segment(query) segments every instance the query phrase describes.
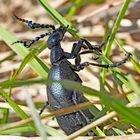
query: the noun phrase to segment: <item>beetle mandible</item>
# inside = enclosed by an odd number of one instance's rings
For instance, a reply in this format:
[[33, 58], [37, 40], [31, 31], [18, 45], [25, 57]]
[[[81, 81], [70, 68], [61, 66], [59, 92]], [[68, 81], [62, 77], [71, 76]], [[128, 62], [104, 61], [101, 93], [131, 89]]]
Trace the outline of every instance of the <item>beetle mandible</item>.
[[[96, 51], [101, 52], [102, 47], [107, 43], [108, 39], [103, 43], [95, 46], [90, 44], [86, 39], [81, 39], [76, 43], [74, 43], [72, 49], [70, 53], [66, 52], [61, 48], [61, 44], [60, 44], [67, 30], [68, 26], [67, 27], [61, 26], [56, 29], [54, 25], [44, 24], [34, 23], [31, 21], [19, 18], [20, 17], [15, 16], [16, 18], [17, 19], [27, 24], [27, 26], [28, 26], [33, 29], [38, 28], [51, 28], [52, 32], [42, 34], [29, 42], [29, 44], [26, 43], [28, 42], [22, 41], [17, 41], [12, 44], [18, 43], [22, 43], [26, 48], [30, 48], [29, 47], [40, 39], [46, 37], [44, 36], [49, 36], [47, 41], [47, 45], [50, 50], [51, 50], [50, 59], [52, 66], [49, 72], [48, 77], [49, 80], [68, 80], [77, 82], [81, 84], [82, 84], [82, 81], [78, 75], [75, 71], [79, 71], [90, 65], [102, 67], [106, 68], [115, 67], [121, 65], [127, 61], [131, 54], [129, 52], [128, 54], [123, 60], [113, 64], [106, 64], [106, 65], [95, 63], [91, 63], [87, 62], [81, 63], [80, 55], [87, 53], [91, 53], [93, 50]], [[73, 105], [78, 105], [78, 104], [86, 102], [87, 100], [83, 95], [82, 93], [76, 90], [71, 90], [64, 87], [61, 83], [55, 82], [50, 85], [48, 85], [47, 90], [48, 101], [43, 107], [41, 110], [40, 114], [42, 113], [45, 108], [49, 103], [51, 110], [56, 111], [56, 110], [72, 106]], [[88, 110], [90, 109], [85, 109], [77, 111], [65, 115], [57, 116], [56, 118], [58, 123], [67, 135], [69, 135], [85, 126], [86, 125], [94, 118], [94, 115]], [[75, 64], [73, 65], [67, 60], [70, 59], [75, 59]], [[80, 52], [81, 48], [88, 49], [88, 51]]]

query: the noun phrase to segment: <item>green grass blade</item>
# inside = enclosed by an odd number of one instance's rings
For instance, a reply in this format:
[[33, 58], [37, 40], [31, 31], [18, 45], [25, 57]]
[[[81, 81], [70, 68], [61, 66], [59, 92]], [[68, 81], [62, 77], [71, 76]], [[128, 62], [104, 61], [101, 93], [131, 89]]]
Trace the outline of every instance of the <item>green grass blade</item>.
[[95, 90], [85, 86], [81, 86], [81, 85], [74, 82], [64, 80], [62, 83], [66, 88], [70, 88], [85, 92], [89, 95], [98, 96], [102, 99], [103, 103], [108, 107], [110, 107], [114, 109], [118, 114], [124, 118], [129, 122], [137, 127], [140, 128], [140, 123], [139, 119], [140, 117], [140, 113], [139, 113], [136, 111], [127, 107], [122, 103], [121, 102], [120, 100], [115, 99], [111, 97], [106, 94], [99, 94], [99, 92]]
[[75, 82], [64, 80], [60, 82], [62, 83], [61, 84], [65, 85], [63, 86], [69, 89], [75, 89], [85, 93], [88, 95], [92, 96], [96, 96], [101, 97], [102, 100], [105, 105], [107, 105], [107, 107], [111, 107], [114, 110], [121, 116], [127, 120], [130, 124], [132, 124], [137, 127], [140, 128], [140, 123], [139, 119], [140, 117], [140, 113], [139, 113], [135, 110], [128, 108], [122, 103], [118, 100], [108, 96], [107, 94], [99, 94], [99, 92], [95, 90], [85, 86], [83, 86]]
[[45, 84], [47, 83], [47, 79], [39, 79], [37, 80], [21, 80], [11, 81], [9, 80], [1, 82], [0, 85], [2, 88], [9, 88], [9, 86], [16, 87], [24, 86], [29, 85], [36, 84], [34, 83], [42, 84], [40, 83]]
[[34, 56], [34, 57], [42, 67], [48, 74], [50, 66], [43, 61], [39, 58], [36, 56]]
[[46, 125], [44, 126], [47, 133], [52, 136], [66, 136], [63, 132], [59, 132], [59, 131], [53, 128]]
[[33, 130], [32, 128], [28, 126], [23, 126], [25, 127], [19, 127], [6, 130], [0, 132], [0, 135], [6, 135], [15, 134], [24, 133], [29, 132], [27, 133], [32, 132], [34, 132], [34, 128]]
[[30, 52], [23, 60], [15, 74], [11, 79], [11, 81], [16, 80], [16, 79], [19, 75], [26, 65], [26, 64], [30, 62], [31, 59], [33, 59], [33, 57]]
[[[108, 59], [109, 58], [111, 50], [112, 42], [113, 44], [114, 39], [119, 27], [120, 27], [120, 23], [126, 12], [128, 8], [129, 4], [131, 1], [132, 0], [125, 0], [123, 5], [120, 11], [118, 16], [117, 17], [116, 21], [114, 25], [111, 33], [110, 38], [106, 46], [105, 51], [105, 55]], [[107, 70], [103, 68], [102, 72], [101, 73], [101, 78], [100, 79], [102, 80], [101, 91], [103, 91], [104, 87], [103, 86], [106, 76]]]
[[125, 4], [123, 4], [118, 16], [117, 17], [116, 21], [114, 25], [111, 33], [110, 38], [106, 46], [105, 53], [105, 55], [109, 58], [110, 53], [112, 44], [114, 40], [116, 34], [120, 26], [120, 23], [126, 12], [128, 8], [129, 4], [131, 1], [132, 0], [125, 0], [124, 3]]
[[[140, 113], [139, 113], [136, 111], [132, 109], [127, 107], [124, 105], [119, 101], [109, 97], [110, 96], [102, 96], [102, 98], [105, 102], [105, 104], [108, 103], [109, 106], [110, 104], [110, 107], [114, 109], [120, 116], [124, 118], [131, 124], [132, 124], [138, 128], [140, 128], [140, 123], [139, 119], [140, 117]], [[107, 100], [108, 102], [106, 102]]]
[[25, 119], [29, 117], [24, 113], [25, 112], [21, 109], [20, 109], [19, 105], [18, 107], [17, 104], [6, 94], [8, 93], [4, 92], [1, 88], [0, 90], [0, 94], [5, 100], [6, 98], [6, 100], [11, 106], [15, 111], [17, 114], [18, 112], [20, 117]]
[[128, 74], [128, 78], [129, 88], [130, 86], [132, 90], [140, 97], [140, 87], [137, 83], [130, 74], [129, 76]]
[[31, 110], [31, 115], [33, 119], [34, 123], [34, 124], [42, 139], [47, 140], [47, 133], [46, 133], [43, 125], [40, 119], [39, 115], [36, 111], [36, 109], [35, 104], [34, 104], [30, 93], [28, 91], [26, 86], [24, 89], [26, 93], [26, 97], [27, 95], [26, 99], [28, 106]]
[[15, 80], [21, 72], [26, 65], [26, 64], [30, 62], [30, 59], [31, 61], [34, 57], [37, 61], [42, 67], [46, 72], [47, 74], [49, 71], [49, 65], [48, 65], [42, 60], [36, 56], [34, 55], [38, 55], [42, 50], [43, 49], [44, 49], [45, 44], [42, 44], [44, 45], [39, 48], [34, 48], [33, 51], [32, 49], [30, 53], [29, 51], [29, 53], [23, 60], [19, 68], [16, 72], [14, 76], [13, 76], [11, 80]]
[[3, 114], [3, 116], [0, 122], [0, 124], [6, 124], [8, 122], [9, 110], [8, 108], [0, 108], [0, 112], [4, 113]]
[[39, 1], [41, 4], [46, 10], [49, 15], [58, 23], [66, 27], [67, 27], [67, 25], [71, 26], [68, 28], [69, 33], [70, 33], [74, 36], [79, 38], [80, 36], [75, 28], [73, 28], [69, 22], [59, 13], [49, 4], [47, 0], [39, 0]]
[[[19, 127], [6, 130], [2, 131], [0, 131], [0, 135], [4, 135], [17, 134], [25, 133], [34, 132], [34, 129], [28, 126], [22, 126], [24, 127]], [[45, 126], [46, 131], [49, 135], [54, 136], [66, 136], [62, 133], [61, 133], [57, 130], [51, 127], [47, 126]]]
[[[136, 71], [140, 74], [140, 64], [139, 66], [138, 62], [137, 62], [133, 59], [133, 55], [131, 58], [131, 60], [130, 60], [134, 67]], [[127, 53], [126, 51], [121, 44], [120, 44], [118, 39], [115, 39], [116, 44], [118, 45], [122, 52]], [[134, 57], [135, 57], [135, 56], [134, 55]]]
[[75, 14], [83, 5], [83, 0], [75, 0], [73, 5], [70, 9], [66, 17], [66, 18], [69, 22], [71, 19]]
[[[0, 87], [0, 94], [9, 104], [18, 115], [23, 119], [27, 119], [28, 117], [28, 116], [16, 103], [8, 96], [6, 92], [4, 92]], [[33, 128], [35, 129], [33, 130], [36, 130], [33, 124], [34, 123], [29, 123], [29, 125]]]
[[14, 52], [13, 51], [10, 55], [5, 58], [1, 60], [0, 59], [0, 63], [1, 63], [7, 60], [11, 60], [15, 55], [16, 57], [16, 53]]
[[[10, 48], [19, 55], [23, 57], [23, 58], [27, 56], [29, 53], [28, 49], [23, 46], [22, 44], [18, 44], [12, 45], [10, 45], [18, 39], [4, 29], [1, 25], [0, 28], [0, 35], [1, 37]], [[34, 71], [41, 76], [45, 78], [47, 77], [47, 74], [45, 70], [44, 72], [44, 70], [38, 63], [38, 62], [34, 59], [30, 61], [29, 64]]]
[[132, 63], [136, 71], [140, 74], [140, 65], [133, 59], [131, 59], [131, 63]]
[[133, 79], [131, 75], [128, 76], [126, 80], [125, 78], [120, 76], [121, 75], [117, 75], [120, 80], [126, 85], [126, 87], [132, 90], [140, 96], [140, 87], [139, 86], [134, 79]]
[[115, 132], [117, 135], [125, 135], [125, 133], [120, 129], [116, 128], [112, 128]]
[[108, 106], [109, 107], [113, 108], [116, 112], [126, 119], [129, 121], [127, 122], [129, 122], [139, 128], [140, 128], [140, 123], [139, 119], [140, 117], [140, 113], [139, 113], [136, 111], [132, 109], [128, 108], [118, 100], [113, 98], [112, 98], [106, 94], [99, 94], [99, 92], [96, 92], [98, 91], [92, 89], [85, 86], [81, 86], [81, 85], [74, 82], [72, 82], [64, 80], [63, 85], [67, 87], [68, 88], [76, 89], [87, 93], [91, 95], [102, 97], [101, 98], [104, 104]]

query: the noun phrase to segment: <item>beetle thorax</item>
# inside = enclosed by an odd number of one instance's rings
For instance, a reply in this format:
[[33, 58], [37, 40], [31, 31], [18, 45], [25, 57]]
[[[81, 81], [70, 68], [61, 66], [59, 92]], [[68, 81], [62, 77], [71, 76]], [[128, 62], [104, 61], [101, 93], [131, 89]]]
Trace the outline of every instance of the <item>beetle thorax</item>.
[[60, 47], [54, 47], [51, 49], [50, 60], [52, 64], [56, 63], [62, 59], [63, 59], [63, 56], [64, 52], [62, 48]]

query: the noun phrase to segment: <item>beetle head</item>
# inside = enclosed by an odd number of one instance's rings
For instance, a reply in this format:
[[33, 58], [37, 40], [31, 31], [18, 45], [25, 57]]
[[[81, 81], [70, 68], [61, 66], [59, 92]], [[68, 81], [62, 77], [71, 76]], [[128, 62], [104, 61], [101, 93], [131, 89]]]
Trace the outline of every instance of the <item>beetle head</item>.
[[60, 27], [53, 31], [50, 35], [47, 42], [48, 48], [50, 49], [56, 46], [58, 46], [59, 43], [60, 45], [61, 40], [62, 40], [65, 33], [66, 33], [67, 29], [69, 26], [65, 27], [64, 26], [60, 26]]

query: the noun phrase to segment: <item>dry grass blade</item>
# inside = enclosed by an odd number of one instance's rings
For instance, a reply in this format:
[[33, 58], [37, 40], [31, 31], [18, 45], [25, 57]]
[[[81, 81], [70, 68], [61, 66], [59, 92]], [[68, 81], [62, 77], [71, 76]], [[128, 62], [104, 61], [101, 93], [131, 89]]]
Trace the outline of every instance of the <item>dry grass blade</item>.
[[[97, 120], [86, 126], [81, 129], [70, 135], [69, 135], [67, 139], [70, 140], [75, 138], [81, 134], [88, 131], [101, 124], [108, 120], [109, 120], [116, 116], [118, 114], [114, 111], [111, 112], [106, 115], [105, 115]], [[137, 100], [128, 104], [127, 103], [127, 107], [130, 107], [135, 106], [140, 104], [140, 99]]]
[[[47, 117], [53, 116], [56, 115], [54, 116], [59, 116], [65, 114], [66, 114], [79, 110], [86, 108], [94, 104], [100, 103], [100, 101], [98, 100], [92, 103], [88, 102], [84, 103], [74, 106], [69, 107], [64, 109], [61, 109], [57, 111], [52, 112], [48, 112], [45, 114], [41, 115], [41, 119], [43, 119]], [[2, 131], [12, 128], [19, 126], [25, 125], [26, 124], [32, 121], [32, 120], [31, 116], [30, 118], [17, 122], [9, 125], [2, 126], [0, 129], [0, 131]]]
[[[68, 88], [78, 89], [87, 97], [90, 102], [51, 112], [46, 109], [40, 118], [43, 119], [42, 123], [45, 123], [42, 128], [46, 128], [44, 132], [48, 134], [44, 139], [48, 138], [49, 140], [70, 139], [74, 138], [78, 140], [95, 139], [109, 140], [112, 139], [127, 139], [131, 140], [140, 138], [139, 130], [140, 126], [140, 106], [132, 107], [140, 103], [134, 101], [140, 97], [139, 91], [140, 76], [138, 75], [140, 72], [140, 68], [139, 63], [140, 59], [139, 55], [140, 51], [140, 31], [139, 29], [140, 25], [139, 20], [140, 16], [139, 12], [140, 6], [140, 1], [136, 0], [132, 1], [128, 0], [91, 0], [87, 1], [77, 0], [73, 1], [67, 0], [56, 1], [48, 0], [23, 0], [14, 1], [12, 0], [0, 1], [1, 8], [0, 15], [0, 28], [1, 32], [0, 45], [0, 73], [1, 85], [0, 85], [2, 98], [0, 98], [0, 134], [6, 136], [0, 136], [0, 139], [21, 139], [25, 140], [36, 139], [40, 140], [41, 138], [38, 132], [41, 131], [33, 123], [34, 119], [27, 117], [34, 113], [27, 107], [25, 99], [25, 92], [22, 87], [27, 85], [35, 105], [39, 108], [46, 102], [46, 78], [47, 76], [45, 64], [50, 64], [50, 52], [48, 48], [46, 49], [46, 39], [44, 38], [29, 50], [18, 44], [11, 46], [11, 43], [17, 40], [14, 35], [20, 40], [29, 41], [43, 32], [47, 32], [50, 30], [31, 30], [16, 20], [13, 16], [15, 14], [20, 17], [31, 20], [37, 23], [51, 24], [56, 26], [56, 28], [60, 25], [66, 26], [70, 25], [67, 31], [77, 38], [72, 37], [68, 32], [61, 43], [62, 47], [66, 52], [70, 52], [74, 42], [77, 42], [79, 37], [82, 37], [86, 39], [92, 44], [100, 44], [112, 30], [111, 37], [108, 43], [104, 48], [99, 59], [99, 64], [102, 60], [106, 63], [116, 62], [122, 58], [121, 53], [131, 52], [133, 54], [131, 59], [119, 68], [110, 69], [106, 76], [106, 71], [101, 72], [99, 68], [89, 67], [78, 74], [87, 88], [85, 86], [79, 87], [75, 84], [73, 85], [64, 82]], [[89, 107], [90, 108], [95, 117], [93, 118], [92, 123], [80, 130], [65, 138], [65, 134], [63, 133], [53, 117], [66, 114]], [[21, 73], [21, 69], [23, 71], [15, 82], [11, 82], [11, 71], [18, 68], [18, 73]], [[98, 136], [94, 137], [80, 137], [79, 134], [84, 135], [88, 130], [93, 128], [94, 133]], [[93, 53], [91, 56], [85, 55], [82, 56], [81, 62], [88, 61], [93, 62]], [[39, 49], [42, 41], [44, 41], [44, 49]], [[23, 70], [25, 63], [26, 61], [31, 67], [27, 67]], [[45, 78], [38, 80], [37, 74], [38, 74]], [[30, 54], [33, 54], [34, 59], [30, 62]], [[114, 135], [125, 135], [125, 134], [129, 136], [119, 136], [115, 137]], [[113, 42], [115, 35], [117, 42]], [[128, 74], [132, 74], [133, 78], [129, 77]], [[14, 136], [12, 135], [20, 135], [25, 137]], [[36, 53], [32, 52], [36, 47]], [[23, 61], [21, 56], [26, 57]], [[103, 56], [108, 56], [108, 60]], [[10, 32], [15, 34], [11, 36]], [[113, 25], [117, 20], [117, 24]], [[129, 103], [127, 108], [125, 105]], [[33, 128], [29, 125], [33, 124]], [[105, 138], [99, 136], [107, 136]], [[16, 51], [19, 56], [16, 56]], [[33, 111], [38, 113], [38, 110]], [[13, 50], [14, 55], [11, 54]], [[134, 135], [129, 135], [131, 133]]]
[[[80, 23], [84, 21], [85, 21], [85, 20], [97, 15], [99, 16], [101, 13], [101, 17], [103, 17], [108, 14], [106, 13], [109, 12], [110, 8], [114, 7], [121, 6], [121, 4], [124, 2], [120, 1], [118, 2], [116, 2], [110, 5], [107, 5], [103, 6], [100, 8], [86, 15], [82, 16], [76, 18], [77, 22]], [[119, 9], [119, 7], [117, 11], [118, 13]], [[110, 14], [112, 14], [111, 12]]]

